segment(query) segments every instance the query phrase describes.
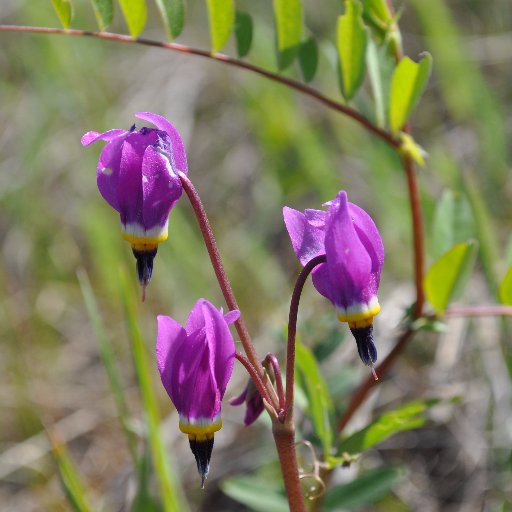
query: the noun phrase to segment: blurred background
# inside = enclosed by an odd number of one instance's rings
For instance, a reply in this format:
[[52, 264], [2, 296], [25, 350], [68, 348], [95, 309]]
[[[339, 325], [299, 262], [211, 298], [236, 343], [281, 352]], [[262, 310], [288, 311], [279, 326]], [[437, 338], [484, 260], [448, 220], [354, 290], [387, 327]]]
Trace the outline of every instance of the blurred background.
[[[202, 196], [242, 310], [261, 356], [272, 350], [282, 359], [289, 298], [299, 269], [282, 222], [282, 206], [318, 208], [342, 189], [373, 216], [383, 236], [387, 255], [379, 297], [383, 308], [374, 326], [381, 359], [391, 350], [406, 309], [414, 300], [410, 220], [404, 175], [397, 155], [350, 120], [276, 83], [208, 60], [160, 50], [82, 38], [0, 33], [0, 374], [0, 511], [69, 511], [45, 429], [51, 430], [66, 446], [85, 483], [94, 510], [127, 510], [134, 493], [132, 464], [77, 277], [79, 269], [88, 273], [120, 374], [135, 433], [144, 427], [122, 303], [118, 270], [127, 268], [136, 288], [135, 261], [119, 232], [119, 217], [96, 192], [95, 170], [100, 144], [83, 149], [79, 140], [86, 131], [131, 127], [136, 111], [151, 111], [167, 116], [181, 132], [187, 149], [190, 177]], [[346, 432], [360, 428], [378, 414], [414, 399], [444, 398], [423, 427], [399, 434], [363, 454], [351, 467], [335, 470], [330, 485], [354, 481], [362, 470], [381, 471], [380, 486], [360, 483], [359, 500], [324, 505], [328, 510], [512, 511], [512, 360], [509, 322], [487, 319], [448, 319], [444, 333], [420, 332], [388, 376], [349, 424]], [[476, 270], [460, 304], [496, 304], [498, 286], [512, 262], [511, 221], [510, 141], [512, 122], [512, 5], [509, 0], [412, 0], [403, 2], [400, 22], [406, 54], [415, 59], [425, 49], [433, 55], [434, 70], [425, 94], [413, 117], [415, 138], [429, 153], [427, 167], [419, 171], [430, 264], [441, 252], [433, 227], [437, 207], [447, 189], [464, 205], [461, 232], [480, 241]], [[245, 430], [242, 408], [223, 407], [224, 428], [216, 437], [211, 473], [202, 492], [186, 437], [177, 430], [177, 415], [160, 385], [152, 355], [152, 377], [163, 420], [162, 429], [170, 459], [194, 511], [252, 511], [233, 497], [239, 476], [253, 475], [273, 490], [279, 475], [269, 425], [265, 418]], [[171, 214], [168, 241], [160, 246], [146, 303], [136, 311], [150, 356], [154, 345], [157, 313], [171, 315], [182, 322], [199, 296], [223, 305], [190, 205], [183, 199]], [[298, 323], [302, 341], [315, 351], [339, 416], [356, 384], [367, 374], [345, 325], [338, 324], [331, 306], [307, 286]], [[335, 17], [341, 13], [341, 3], [304, 1], [306, 24], [320, 41], [320, 68], [312, 85], [340, 100], [335, 74]], [[257, 2], [236, 2], [255, 19], [254, 45], [247, 60], [275, 71], [273, 19], [271, 1]], [[49, 2], [1, 0], [0, 24], [60, 26]], [[208, 50], [210, 42], [204, 2], [188, 0], [185, 29], [178, 42]], [[97, 29], [89, 2], [76, 0], [74, 28]], [[166, 39], [155, 6], [150, 2], [145, 38]], [[247, 378], [238, 366], [225, 397], [239, 395]], [[308, 418], [299, 409], [298, 420], [303, 437], [315, 441]], [[127, 32], [117, 5], [112, 32]], [[355, 103], [370, 112], [370, 99], [363, 89]], [[300, 79], [298, 66], [285, 73]], [[224, 51], [235, 56], [233, 44]]]

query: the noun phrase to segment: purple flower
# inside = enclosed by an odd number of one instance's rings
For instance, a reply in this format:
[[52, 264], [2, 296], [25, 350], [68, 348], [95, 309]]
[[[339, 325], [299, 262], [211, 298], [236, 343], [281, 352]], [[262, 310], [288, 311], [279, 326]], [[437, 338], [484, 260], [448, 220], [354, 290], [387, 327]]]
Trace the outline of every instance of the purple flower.
[[188, 318], [185, 328], [172, 318], [165, 316], [158, 316], [158, 330], [156, 346], [157, 363], [163, 385], [179, 414], [179, 429], [188, 435], [191, 449], [195, 457], [203, 485], [208, 473], [215, 432], [222, 428], [221, 413], [221, 402], [234, 367], [235, 345], [228, 326], [239, 318], [239, 310], [234, 310], [224, 315], [205, 299], [200, 299], [194, 306]]
[[382, 239], [372, 219], [363, 209], [348, 201], [346, 191], [340, 191], [335, 199], [327, 204], [328, 211], [306, 210], [304, 213], [285, 207], [283, 211], [285, 223], [295, 252], [302, 265], [319, 255], [325, 254], [326, 262], [317, 266], [312, 273], [313, 283], [318, 292], [331, 301], [336, 308], [340, 321], [347, 322], [356, 340], [360, 357], [366, 365], [373, 366], [377, 359], [377, 353], [373, 340], [373, 317], [381, 311], [377, 296], [381, 271], [384, 261], [384, 249]]
[[137, 261], [137, 270], [140, 282], [144, 290], [151, 278], [153, 267], [153, 260], [156, 254], [158, 245], [168, 238], [168, 218], [170, 211], [182, 194], [182, 185], [177, 173], [181, 171], [187, 173], [187, 162], [184, 146], [179, 134], [173, 125], [163, 116], [147, 112], [138, 112], [136, 117], [154, 124], [156, 128], [143, 127], [137, 131], [134, 124], [130, 130], [115, 129], [102, 133], [91, 131], [86, 133], [81, 139], [82, 145], [87, 146], [99, 140], [103, 140], [107, 142], [100, 155], [97, 168], [97, 182], [99, 190], [104, 199], [120, 214], [122, 237], [130, 242]]
[[252, 379], [249, 379], [246, 387], [240, 395], [229, 400], [230, 405], [235, 406], [246, 404], [246, 410], [244, 420], [245, 426], [248, 426], [255, 422], [256, 420], [264, 410], [264, 406], [262, 397]]

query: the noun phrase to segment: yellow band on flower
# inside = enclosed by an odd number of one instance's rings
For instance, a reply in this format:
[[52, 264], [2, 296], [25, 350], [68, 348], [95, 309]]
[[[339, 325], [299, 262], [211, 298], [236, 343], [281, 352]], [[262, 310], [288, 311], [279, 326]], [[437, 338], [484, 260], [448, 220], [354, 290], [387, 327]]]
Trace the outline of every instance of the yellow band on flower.
[[157, 248], [158, 244], [165, 241], [168, 237], [167, 233], [161, 235], [157, 237], [140, 237], [122, 232], [122, 238], [127, 241], [131, 244], [133, 249], [138, 250], [146, 251], [152, 250]]
[[185, 423], [181, 421], [179, 423], [179, 427], [182, 432], [188, 434], [189, 438], [199, 441], [205, 440], [213, 438], [214, 432], [219, 431], [222, 427], [222, 422], [223, 421], [219, 420], [215, 422], [205, 425]]
[[380, 311], [380, 306], [377, 302], [376, 304], [372, 304], [372, 306], [362, 311], [350, 311], [339, 313], [338, 316], [339, 321], [348, 323], [350, 328], [359, 328], [366, 327], [373, 324], [373, 319]]

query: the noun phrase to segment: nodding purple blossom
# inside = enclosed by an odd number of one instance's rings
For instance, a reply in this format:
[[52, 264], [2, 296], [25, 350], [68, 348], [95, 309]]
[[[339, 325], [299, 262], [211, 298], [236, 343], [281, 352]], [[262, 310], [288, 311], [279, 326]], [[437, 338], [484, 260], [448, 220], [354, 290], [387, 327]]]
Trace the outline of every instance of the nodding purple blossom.
[[195, 457], [198, 470], [202, 480], [202, 487], [208, 474], [215, 432], [221, 429], [221, 402], [233, 370], [235, 353], [234, 340], [228, 326], [239, 318], [239, 310], [233, 310], [225, 315], [205, 299], [201, 299], [194, 305], [184, 328], [175, 320], [166, 316], [158, 316], [158, 329], [156, 345], [156, 354], [158, 367], [163, 385], [179, 414], [179, 429], [188, 435], [191, 449]]
[[304, 213], [285, 207], [283, 213], [286, 226], [295, 252], [301, 264], [305, 265], [314, 257], [325, 254], [326, 262], [319, 265], [312, 272], [313, 283], [318, 292], [332, 302], [337, 311], [339, 321], [347, 322], [356, 340], [360, 358], [364, 363], [372, 368], [377, 359], [377, 353], [373, 340], [373, 318], [381, 311], [377, 295], [384, 258], [384, 248], [381, 236], [374, 222], [366, 212], [355, 204], [348, 202], [346, 191], [340, 191], [335, 199], [326, 204], [327, 211], [306, 209]]
[[246, 406], [244, 421], [245, 426], [248, 426], [255, 422], [258, 417], [260, 416], [264, 409], [263, 399], [252, 379], [249, 380], [245, 388], [240, 395], [229, 400], [230, 405], [237, 406], [245, 404]]
[[156, 128], [143, 127], [138, 131], [134, 124], [130, 130], [114, 129], [101, 133], [93, 131], [87, 132], [81, 139], [82, 145], [87, 146], [99, 140], [107, 142], [100, 155], [97, 167], [97, 183], [100, 193], [110, 206], [120, 213], [122, 237], [130, 243], [137, 262], [136, 266], [139, 279], [144, 291], [151, 278], [154, 258], [159, 244], [168, 238], [168, 219], [170, 211], [182, 194], [182, 185], [177, 171], [187, 173], [188, 169], [184, 146], [178, 131], [165, 117], [148, 112], [138, 112], [135, 117], [154, 124]]

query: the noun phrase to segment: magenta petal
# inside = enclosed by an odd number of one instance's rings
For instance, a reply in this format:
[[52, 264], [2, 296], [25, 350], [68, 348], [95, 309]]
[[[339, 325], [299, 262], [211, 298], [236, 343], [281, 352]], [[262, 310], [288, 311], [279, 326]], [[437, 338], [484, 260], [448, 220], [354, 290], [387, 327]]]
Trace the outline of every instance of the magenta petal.
[[224, 315], [224, 319], [227, 324], [229, 325], [237, 321], [240, 317], [240, 311], [238, 310], [232, 310], [230, 311]]
[[245, 401], [247, 394], [247, 387], [246, 387], [239, 396], [229, 399], [229, 404], [233, 406], [237, 406], [242, 405]]
[[232, 373], [234, 364], [235, 346], [233, 338], [222, 314], [208, 301], [204, 301], [202, 306], [205, 322], [206, 335], [211, 352], [211, 368], [214, 375], [222, 399], [225, 392], [227, 385]]
[[142, 200], [143, 208], [142, 215], [144, 228], [148, 230], [157, 225], [164, 226], [167, 221], [170, 211], [182, 193], [182, 187], [180, 179], [174, 174], [166, 157], [163, 155], [152, 146], [148, 146], [145, 151], [142, 163]]
[[164, 131], [168, 134], [171, 143], [170, 148], [170, 157], [171, 163], [175, 172], [181, 171], [187, 175], [188, 168], [185, 150], [183, 142], [178, 132], [172, 123], [162, 116], [149, 112], [140, 112], [135, 114], [137, 118], [150, 122], [156, 126], [160, 130]]
[[340, 192], [334, 203], [330, 207], [326, 224], [325, 247], [327, 260], [326, 261], [332, 286], [339, 292], [335, 304], [346, 308], [355, 303], [367, 303], [371, 298], [368, 292], [371, 276], [372, 262], [364, 246], [357, 235], [348, 207], [348, 200], [345, 192]]
[[330, 277], [328, 268], [326, 263], [322, 263], [315, 268], [312, 273], [312, 280], [313, 284], [316, 289], [320, 294], [334, 303], [338, 300], [338, 293], [335, 287], [332, 285]]
[[376, 287], [378, 288], [381, 270], [384, 262], [385, 255], [383, 242], [379, 232], [372, 218], [361, 208], [355, 204], [349, 203], [349, 211], [354, 223], [356, 232], [358, 237], [365, 248], [372, 262], [372, 267], [371, 272], [376, 275]]
[[99, 140], [103, 140], [109, 142], [130, 132], [121, 129], [113, 129], [102, 133], [90, 131], [83, 135], [81, 139], [81, 143], [83, 146], [87, 146]]
[[283, 211], [283, 216], [292, 244], [294, 250], [301, 264], [304, 265], [314, 257], [324, 253], [324, 246], [325, 228], [323, 220], [326, 216], [326, 212], [315, 210], [306, 210], [306, 214], [284, 206]]
[[187, 342], [186, 333], [182, 326], [173, 319], [167, 316], [159, 315], [157, 318], [158, 326], [156, 348], [157, 365], [160, 373], [162, 382], [169, 396], [177, 409], [181, 409], [181, 403], [179, 383], [180, 381], [179, 376], [175, 379], [172, 369], [184, 344]]

